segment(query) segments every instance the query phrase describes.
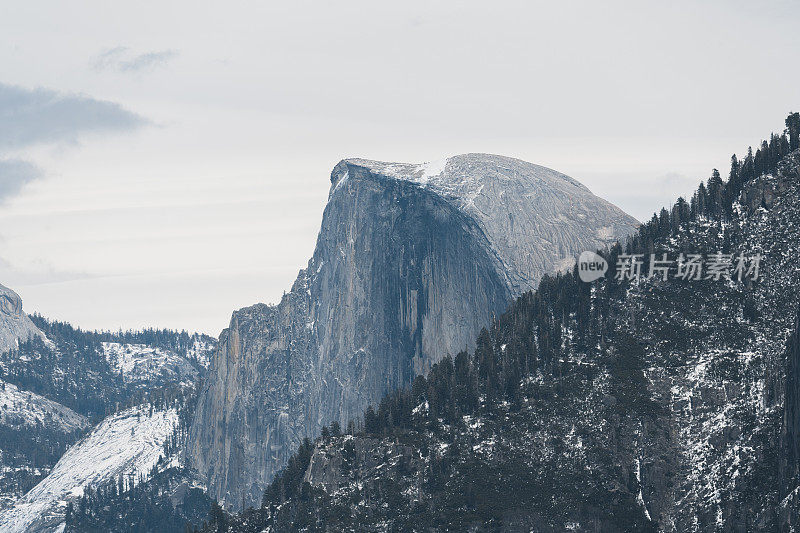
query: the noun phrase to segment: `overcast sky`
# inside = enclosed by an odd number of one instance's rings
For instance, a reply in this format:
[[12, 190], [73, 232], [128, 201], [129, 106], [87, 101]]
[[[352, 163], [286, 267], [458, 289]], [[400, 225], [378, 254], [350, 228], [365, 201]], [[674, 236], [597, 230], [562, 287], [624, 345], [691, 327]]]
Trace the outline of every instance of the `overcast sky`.
[[715, 166], [726, 170], [730, 156], [782, 127], [787, 112], [800, 109], [800, 10], [795, 2], [280, 2], [0, 2], [0, 282], [22, 294], [26, 309], [88, 328], [173, 327], [219, 334], [234, 309], [257, 302], [276, 302], [312, 254], [334, 164], [346, 156], [418, 163], [464, 152], [488, 152], [513, 156], [562, 171], [640, 219], [692, 190]]

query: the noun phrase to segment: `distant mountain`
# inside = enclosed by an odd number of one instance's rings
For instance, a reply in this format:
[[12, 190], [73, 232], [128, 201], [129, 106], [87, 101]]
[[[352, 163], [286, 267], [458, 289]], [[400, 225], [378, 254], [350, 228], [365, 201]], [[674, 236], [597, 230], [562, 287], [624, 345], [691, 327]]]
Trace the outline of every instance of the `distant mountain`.
[[[102, 342], [102, 348], [103, 354], [113, 370], [119, 375], [126, 384], [137, 383], [151, 384], [156, 381], [162, 381], [170, 383], [181, 383], [187, 386], [197, 383], [200, 373], [204, 368], [198, 369], [199, 360], [186, 356], [182, 356], [173, 351], [155, 346], [143, 344], [127, 344], [116, 342]], [[197, 339], [192, 348], [206, 355], [201, 361], [207, 365], [207, 353], [211, 351], [213, 344]]]
[[20, 343], [18, 347], [0, 355], [0, 378], [19, 387], [58, 402], [88, 417], [98, 419], [123, 407], [137, 404], [154, 391], [181, 384], [186, 388], [194, 387], [204, 374], [210, 355], [216, 347], [216, 340], [209, 336], [164, 330], [147, 330], [135, 332], [96, 332], [84, 331], [64, 322], [52, 321], [34, 314], [32, 320], [40, 334]]
[[[64, 521], [64, 502], [77, 498], [80, 494], [53, 495], [52, 469], [65, 453], [76, 453], [75, 446], [83, 447], [80, 453], [89, 458], [79, 467], [86, 480], [83, 487], [108, 483], [108, 472], [127, 471], [124, 463], [104, 472], [93, 470], [103, 451], [102, 447], [91, 449], [103, 439], [75, 443], [98, 423], [120, 427], [118, 412], [132, 407], [150, 413], [151, 405], [163, 410], [171, 407], [179, 411], [181, 439], [185, 437], [185, 430], [198, 386], [217, 341], [209, 336], [164, 330], [148, 330], [132, 332], [86, 332], [62, 322], [51, 321], [39, 316], [16, 315], [15, 323], [28, 324], [36, 331], [33, 335], [17, 340], [9, 351], [0, 354], [0, 522], [9, 527], [15, 521], [24, 519], [32, 524], [58, 524]], [[166, 443], [160, 437], [149, 443], [160, 450]], [[24, 497], [26, 511], [21, 515], [19, 509]], [[175, 442], [170, 442], [173, 449], [180, 446]], [[2, 510], [13, 506], [18, 511]], [[169, 439], [177, 439], [170, 430]], [[56, 478], [64, 474], [55, 472]]]
[[[800, 519], [800, 404], [798, 386], [800, 371], [800, 268], [800, 114], [787, 119], [788, 135], [775, 135], [741, 160], [734, 158], [727, 181], [715, 171], [688, 202], [682, 198], [641, 226], [625, 248], [615, 246], [603, 253], [612, 268], [593, 285], [580, 281], [576, 272], [544, 279], [537, 290], [523, 295], [478, 338], [475, 350], [442, 360], [408, 389], [388, 395], [344, 436], [338, 424], [325, 429], [315, 442], [305, 441], [265, 493], [262, 507], [231, 517], [217, 510], [205, 531], [238, 532], [317, 530], [358, 531], [687, 531], [795, 531]], [[701, 278], [677, 278], [679, 256], [702, 254], [704, 263]], [[618, 278], [615, 267], [625, 254], [640, 254], [642, 278]], [[726, 264], [716, 254], [730, 254], [729, 276], [716, 276], [713, 265]], [[740, 256], [761, 256], [757, 273], [750, 258], [741, 273], [735, 270]], [[673, 259], [665, 281], [657, 269], [664, 254]]]
[[200, 396], [188, 448], [191, 464], [205, 477], [211, 494], [230, 508], [257, 504], [265, 487], [304, 437], [317, 435], [323, 425], [335, 420], [344, 425], [387, 392], [406, 386], [443, 357], [474, 345], [475, 336], [519, 294], [533, 287], [544, 274], [569, 268], [578, 252], [607, 245], [634, 232], [638, 222], [564, 174], [512, 158], [483, 154], [468, 154], [421, 166], [354, 159], [343, 160], [333, 169], [329, 196], [313, 257], [277, 306], [259, 305], [235, 311], [212, 362], [207, 383]]
[[70, 445], [91, 425], [87, 418], [60, 404], [34, 393], [20, 389], [14, 385], [0, 380], [0, 510], [11, 505], [22, 494], [42, 478]]
[[108, 417], [79, 442], [68, 450], [53, 468], [49, 475], [32, 489], [11, 508], [0, 513], [0, 531], [7, 533], [29, 533], [53, 531], [64, 523], [67, 503], [83, 494], [87, 489], [122, 480], [121, 484], [128, 486], [143, 482], [151, 475], [151, 471], [167, 456], [165, 445], [178, 425], [178, 414], [176, 409], [150, 410], [144, 407], [136, 407]]
[[18, 294], [12, 290], [0, 284], [0, 353], [19, 347], [19, 342], [28, 340], [33, 337], [43, 337], [43, 335], [24, 312], [22, 306], [22, 301]]

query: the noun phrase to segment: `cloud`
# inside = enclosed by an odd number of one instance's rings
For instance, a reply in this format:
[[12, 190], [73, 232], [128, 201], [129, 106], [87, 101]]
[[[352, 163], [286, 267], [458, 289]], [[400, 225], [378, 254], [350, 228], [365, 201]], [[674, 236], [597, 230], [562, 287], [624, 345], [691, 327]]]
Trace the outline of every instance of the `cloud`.
[[40, 169], [31, 163], [17, 159], [0, 159], [0, 203], [12, 196], [18, 193], [25, 184], [41, 177], [42, 173]]
[[127, 53], [128, 49], [125, 47], [120, 46], [113, 48], [104, 51], [94, 58], [92, 62], [92, 68], [96, 71], [101, 71], [115, 69], [122, 57]]
[[0, 256], [0, 283], [12, 288], [17, 287], [64, 282], [87, 279], [101, 277], [101, 276], [82, 271], [74, 271], [60, 270], [56, 268], [49, 262], [41, 259], [37, 260], [23, 268], [19, 268], [4, 258]]
[[29, 89], [0, 83], [0, 151], [44, 143], [61, 142], [76, 142], [81, 134], [105, 131], [126, 131], [148, 124], [147, 120], [115, 103], [91, 98], [87, 96], [66, 94], [46, 89]]
[[119, 46], [114, 48], [109, 49], [96, 56], [92, 62], [92, 68], [98, 72], [111, 70], [121, 72], [136, 72], [150, 70], [165, 64], [178, 55], [177, 51], [173, 50], [152, 51], [147, 53], [135, 54], [126, 47]]
[[32, 163], [8, 155], [14, 150], [17, 156], [20, 149], [49, 143], [76, 143], [82, 135], [90, 133], [128, 131], [149, 124], [148, 120], [124, 108], [117, 103], [96, 99], [82, 95], [67, 94], [47, 89], [31, 89], [0, 83], [0, 203], [17, 194], [25, 184], [44, 176], [42, 170]]
[[177, 55], [176, 51], [170, 50], [164, 50], [166, 51], [152, 52], [143, 54], [133, 57], [132, 59], [120, 62], [120, 70], [125, 71], [137, 71], [155, 67], [159, 65], [164, 64]]

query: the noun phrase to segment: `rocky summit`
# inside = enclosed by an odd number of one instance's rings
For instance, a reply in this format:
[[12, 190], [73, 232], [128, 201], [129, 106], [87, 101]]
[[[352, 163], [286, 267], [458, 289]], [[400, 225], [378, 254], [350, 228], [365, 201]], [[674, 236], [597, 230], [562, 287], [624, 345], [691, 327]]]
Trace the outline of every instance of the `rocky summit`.
[[12, 290], [0, 284], [0, 353], [5, 352], [18, 347], [20, 341], [27, 341], [30, 337], [37, 336], [43, 336], [42, 332], [36, 327], [22, 308], [22, 301], [19, 295]]
[[569, 177], [555, 171], [512, 158], [482, 154], [468, 154], [420, 165], [346, 159], [333, 167], [329, 197], [313, 257], [278, 305], [259, 304], [234, 312], [229, 327], [223, 331], [195, 412], [187, 451], [190, 462], [206, 481], [210, 494], [232, 509], [258, 504], [265, 488], [305, 436], [314, 437], [324, 425], [337, 420], [343, 427], [389, 391], [404, 387], [442, 358], [474, 347], [477, 332], [508, 307], [513, 298], [536, 286], [542, 275], [569, 268], [580, 251], [602, 248], [635, 232], [637, 221]]

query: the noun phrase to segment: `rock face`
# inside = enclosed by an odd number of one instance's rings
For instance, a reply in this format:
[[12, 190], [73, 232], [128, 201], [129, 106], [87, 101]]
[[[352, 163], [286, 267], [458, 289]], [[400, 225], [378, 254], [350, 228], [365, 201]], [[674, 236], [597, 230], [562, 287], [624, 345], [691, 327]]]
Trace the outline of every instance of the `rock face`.
[[43, 335], [26, 314], [22, 311], [22, 301], [18, 294], [3, 285], [0, 285], [0, 353], [5, 352], [18, 347], [19, 341], [27, 341], [30, 337]]
[[389, 390], [405, 386], [444, 356], [473, 346], [477, 333], [517, 295], [535, 286], [543, 274], [567, 268], [580, 251], [596, 249], [632, 233], [638, 222], [564, 174], [514, 159], [492, 155], [470, 154], [422, 165], [396, 164], [355, 159], [343, 160], [332, 170], [332, 183], [314, 255], [277, 306], [260, 304], [234, 312], [229, 328], [224, 330], [196, 411], [187, 451], [191, 462], [205, 478], [210, 492], [231, 509], [257, 504], [267, 483], [284, 464], [303, 437], [315, 435], [322, 426], [335, 420], [344, 425]]
[[787, 344], [786, 361], [786, 377], [784, 395], [784, 404], [782, 428], [784, 450], [783, 459], [780, 464], [781, 468], [781, 481], [784, 489], [791, 492], [792, 498], [797, 498], [797, 486], [800, 479], [800, 312], [798, 312], [795, 328]]

